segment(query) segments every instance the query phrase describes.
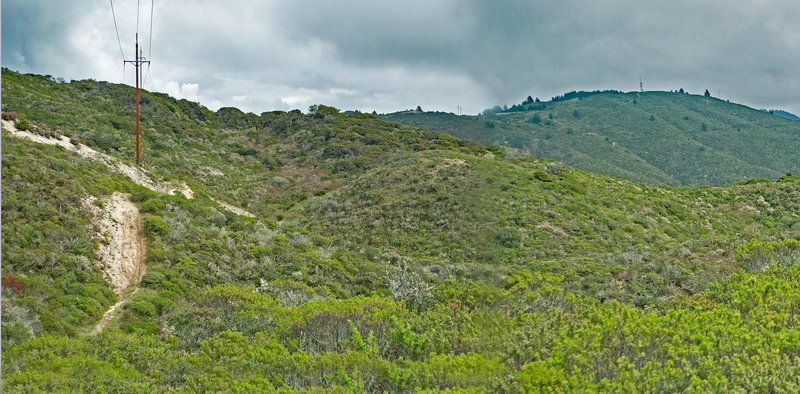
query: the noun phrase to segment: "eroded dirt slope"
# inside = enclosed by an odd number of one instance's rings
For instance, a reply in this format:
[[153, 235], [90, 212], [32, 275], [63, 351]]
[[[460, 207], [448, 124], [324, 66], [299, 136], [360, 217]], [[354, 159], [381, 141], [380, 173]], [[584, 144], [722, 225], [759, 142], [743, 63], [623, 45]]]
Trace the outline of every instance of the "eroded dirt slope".
[[86, 199], [86, 204], [93, 212], [95, 226], [101, 240], [98, 250], [99, 259], [95, 263], [103, 272], [105, 278], [120, 298], [118, 303], [111, 307], [95, 327], [92, 333], [100, 332], [132, 294], [138, 290], [138, 285], [146, 270], [146, 244], [141, 215], [137, 206], [131, 202], [125, 194], [116, 192], [110, 196], [99, 201], [92, 197]]

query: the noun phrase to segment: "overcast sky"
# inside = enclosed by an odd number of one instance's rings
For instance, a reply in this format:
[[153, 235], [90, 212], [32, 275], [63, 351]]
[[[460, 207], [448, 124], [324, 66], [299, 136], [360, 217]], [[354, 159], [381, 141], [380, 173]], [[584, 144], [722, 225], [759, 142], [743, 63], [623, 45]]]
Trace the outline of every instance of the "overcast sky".
[[[544, 1], [484, 0], [362, 0], [275, 0], [155, 0], [150, 44], [151, 0], [140, 0], [138, 31], [144, 54], [152, 60], [144, 88], [199, 102], [214, 110], [228, 105], [256, 113], [297, 108], [306, 111], [310, 104], [326, 104], [345, 110], [389, 112], [421, 106], [425, 110], [476, 113], [495, 105], [520, 103], [529, 94], [544, 100], [567, 91], [605, 89], [638, 90], [640, 75], [646, 90], [684, 90], [700, 94], [707, 88], [713, 95], [758, 108], [776, 108], [800, 114], [800, 0], [574, 0]], [[53, 75], [67, 80], [88, 78], [133, 84], [133, 68], [123, 64], [109, 0], [2, 0], [2, 66], [18, 71]], [[132, 59], [137, 22], [137, 0], [113, 0], [124, 58]]]

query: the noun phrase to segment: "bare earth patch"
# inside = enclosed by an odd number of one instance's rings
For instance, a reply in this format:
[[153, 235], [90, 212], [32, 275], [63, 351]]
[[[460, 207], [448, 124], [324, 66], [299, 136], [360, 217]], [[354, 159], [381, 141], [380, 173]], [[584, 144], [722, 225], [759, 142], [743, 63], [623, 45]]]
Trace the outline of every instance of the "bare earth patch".
[[249, 212], [245, 210], [226, 203], [210, 197], [211, 199], [225, 209], [238, 215], [244, 216], [252, 218], [255, 218], [255, 216]]
[[141, 216], [137, 206], [128, 200], [127, 195], [116, 192], [110, 196], [101, 200], [101, 204], [96, 204], [94, 196], [87, 198], [85, 204], [94, 213], [94, 223], [98, 232], [102, 238], [98, 251], [99, 260], [94, 263], [103, 271], [104, 277], [120, 298], [119, 302], [110, 308], [93, 330], [91, 334], [99, 333], [116, 314], [122, 304], [127, 301], [128, 297], [138, 290], [138, 286], [146, 269], [145, 263], [146, 251], [145, 239]]
[[174, 185], [168, 182], [158, 182], [153, 175], [143, 168], [128, 164], [112, 156], [97, 151], [82, 144], [72, 144], [68, 138], [64, 136], [57, 138], [50, 138], [42, 136], [26, 131], [18, 130], [11, 121], [2, 120], [2, 126], [10, 132], [12, 136], [19, 138], [25, 138], [40, 143], [51, 145], [61, 146], [82, 156], [104, 164], [113, 170], [126, 176], [136, 183], [157, 192], [174, 195], [178, 192], [183, 193], [186, 198], [193, 199], [193, 192], [186, 184], [178, 185]]

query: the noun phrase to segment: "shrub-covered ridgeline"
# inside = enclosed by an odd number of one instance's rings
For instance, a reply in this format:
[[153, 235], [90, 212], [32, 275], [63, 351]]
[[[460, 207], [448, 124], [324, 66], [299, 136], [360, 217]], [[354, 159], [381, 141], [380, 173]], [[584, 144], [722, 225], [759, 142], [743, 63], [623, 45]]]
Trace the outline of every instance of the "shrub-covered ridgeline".
[[704, 187], [662, 188], [651, 187], [572, 169], [554, 161], [529, 158], [511, 159], [470, 156], [454, 152], [419, 152], [391, 156], [348, 185], [313, 200], [294, 211], [288, 218], [315, 232], [390, 249], [415, 260], [415, 265], [440, 278], [455, 273], [476, 280], [502, 282], [501, 266], [525, 267], [568, 277], [569, 290], [604, 300], [619, 299], [642, 306], [667, 296], [700, 292], [711, 279], [736, 271], [731, 255], [736, 245], [753, 240], [775, 240], [800, 237], [800, 189], [795, 176], [785, 175], [776, 182], [755, 180], [749, 184], [723, 188]]
[[[260, 216], [275, 219], [296, 204], [317, 193], [325, 193], [353, 175], [368, 169], [377, 158], [390, 152], [408, 150], [451, 149], [469, 153], [485, 153], [481, 145], [438, 133], [387, 122], [368, 114], [354, 113], [346, 115], [331, 107], [315, 104], [306, 115], [298, 110], [287, 112], [244, 113], [236, 108], [221, 108], [217, 113], [188, 100], [177, 100], [165, 94], [140, 90], [142, 166], [159, 176], [185, 182], [192, 188]], [[65, 135], [94, 149], [131, 162], [135, 157], [135, 93], [130, 86], [91, 80], [65, 82], [53, 77], [18, 73], [3, 68], [3, 111], [16, 111], [43, 135]]]
[[[56, 391], [155, 392], [375, 391], [460, 390], [480, 392], [602, 391], [797, 391], [800, 288], [800, 178], [787, 174], [775, 180], [753, 179], [736, 186], [656, 188], [577, 170], [551, 160], [506, 157], [503, 152], [428, 131], [389, 124], [366, 114], [342, 114], [330, 107], [316, 106], [307, 115], [298, 112], [252, 115], [225, 108], [214, 114], [192, 103], [176, 101], [164, 95], [144, 93], [152, 101], [147, 128], [166, 141], [161, 148], [147, 136], [145, 166], [169, 182], [185, 181], [195, 190], [194, 199], [158, 194], [103, 166], [63, 149], [2, 135], [2, 375], [4, 392]], [[3, 70], [3, 105], [29, 120], [33, 132], [65, 135], [129, 162], [131, 130], [102, 120], [129, 115], [115, 102], [126, 97], [131, 88], [92, 81], [65, 82]], [[97, 336], [88, 333], [117, 299], [95, 264], [98, 248], [107, 235], [98, 233], [86, 198], [110, 196], [115, 190], [126, 194], [142, 213], [147, 247], [147, 272], [116, 318]], [[212, 197], [253, 210], [257, 218], [242, 217], [223, 209]], [[119, 140], [106, 146], [98, 142], [110, 136]]]
[[573, 167], [652, 185], [708, 185], [725, 186], [755, 177], [776, 178], [787, 172], [800, 173], [800, 122], [708, 96], [666, 92], [571, 92], [547, 102], [526, 101], [505, 110], [497, 107], [478, 116], [457, 116], [452, 113], [411, 111], [380, 115], [385, 119], [441, 132], [490, 145], [494, 144], [518, 148], [534, 156], [555, 159]]

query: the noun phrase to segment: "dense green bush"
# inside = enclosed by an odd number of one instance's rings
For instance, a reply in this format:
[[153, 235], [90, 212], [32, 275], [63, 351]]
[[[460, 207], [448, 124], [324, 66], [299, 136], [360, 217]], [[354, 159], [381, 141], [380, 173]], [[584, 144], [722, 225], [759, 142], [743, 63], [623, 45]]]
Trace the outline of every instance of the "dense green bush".
[[30, 122], [23, 116], [19, 116], [14, 122], [14, 127], [20, 130], [27, 130], [30, 126]]
[[169, 233], [169, 225], [165, 222], [163, 218], [159, 216], [146, 216], [143, 222], [145, 230], [149, 234], [153, 234], [164, 235]]

